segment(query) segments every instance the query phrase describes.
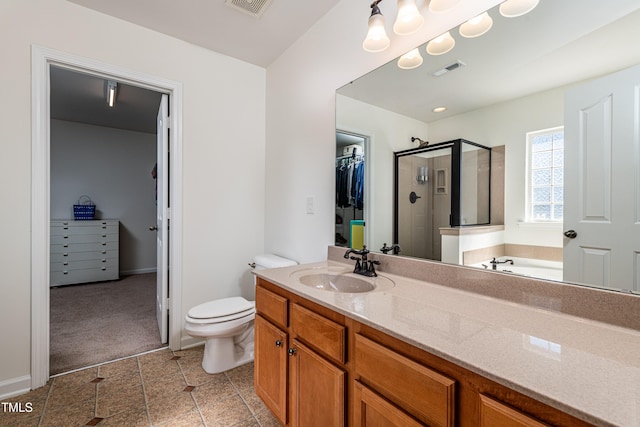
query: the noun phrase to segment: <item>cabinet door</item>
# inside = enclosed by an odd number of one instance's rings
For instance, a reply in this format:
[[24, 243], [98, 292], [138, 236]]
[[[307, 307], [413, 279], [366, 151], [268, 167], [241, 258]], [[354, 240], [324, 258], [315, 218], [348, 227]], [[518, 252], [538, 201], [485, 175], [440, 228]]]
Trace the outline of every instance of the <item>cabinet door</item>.
[[392, 427], [419, 427], [423, 425], [375, 392], [360, 383], [357, 380], [354, 384], [354, 414], [353, 412], [354, 427], [377, 427], [381, 426]]
[[339, 427], [345, 425], [345, 393], [346, 373], [298, 341], [294, 339], [291, 351], [291, 374], [290, 378], [292, 390], [291, 396], [292, 414], [292, 425], [302, 427]]
[[479, 427], [546, 427], [547, 425], [536, 420], [520, 412], [485, 395], [480, 395], [480, 418]]
[[284, 332], [257, 314], [255, 320], [255, 331], [254, 385], [256, 393], [273, 413], [283, 424], [287, 424], [287, 368], [288, 358], [287, 354], [288, 342], [288, 335]]

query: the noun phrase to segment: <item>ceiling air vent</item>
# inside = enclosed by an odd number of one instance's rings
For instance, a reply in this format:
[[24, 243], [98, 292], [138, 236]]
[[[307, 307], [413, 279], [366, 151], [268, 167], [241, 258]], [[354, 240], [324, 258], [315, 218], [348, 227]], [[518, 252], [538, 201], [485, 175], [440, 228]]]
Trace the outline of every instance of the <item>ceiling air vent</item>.
[[257, 18], [261, 17], [261, 16], [271, 2], [271, 0], [226, 0], [225, 4], [232, 8]]
[[434, 72], [433, 71], [433, 76], [437, 77], [441, 76], [446, 73], [457, 69], [466, 65], [465, 63], [459, 60], [458, 60], [453, 63], [445, 67]]

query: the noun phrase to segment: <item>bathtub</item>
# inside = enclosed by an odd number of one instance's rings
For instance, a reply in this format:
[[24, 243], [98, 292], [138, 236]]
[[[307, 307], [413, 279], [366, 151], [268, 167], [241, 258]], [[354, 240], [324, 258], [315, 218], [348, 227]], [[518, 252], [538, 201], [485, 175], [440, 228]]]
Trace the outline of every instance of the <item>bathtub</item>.
[[[504, 272], [544, 279], [548, 280], [559, 281], [563, 281], [563, 263], [561, 262], [515, 257], [504, 256], [497, 258], [499, 262], [509, 259], [513, 260], [514, 264], [498, 264], [495, 271]], [[471, 265], [471, 266], [491, 270], [490, 259], [483, 262]]]

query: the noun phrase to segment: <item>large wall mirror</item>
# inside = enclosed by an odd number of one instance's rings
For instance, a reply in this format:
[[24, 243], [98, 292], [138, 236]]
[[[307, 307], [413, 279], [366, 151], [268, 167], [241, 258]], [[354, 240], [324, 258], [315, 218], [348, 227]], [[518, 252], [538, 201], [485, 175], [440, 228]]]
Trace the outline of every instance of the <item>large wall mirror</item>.
[[[499, 174], [503, 186], [491, 192], [491, 224], [479, 226], [439, 227], [440, 255], [425, 258], [565, 282], [640, 293], [640, 91], [640, 3], [636, 0], [541, 0], [536, 9], [518, 18], [502, 17], [497, 7], [487, 11], [494, 21], [491, 30], [477, 38], [463, 38], [455, 27], [449, 31], [456, 45], [446, 54], [429, 55], [425, 44], [419, 47], [424, 62], [414, 69], [401, 69], [395, 60], [336, 90], [336, 131], [360, 134], [368, 140], [364, 207], [366, 246], [373, 251], [395, 242], [394, 229], [394, 153], [417, 148], [419, 143], [435, 144], [462, 138], [492, 148], [492, 176]], [[426, 180], [433, 185], [439, 181], [432, 174]], [[437, 233], [430, 224], [422, 229]], [[425, 231], [409, 233], [414, 239]]]

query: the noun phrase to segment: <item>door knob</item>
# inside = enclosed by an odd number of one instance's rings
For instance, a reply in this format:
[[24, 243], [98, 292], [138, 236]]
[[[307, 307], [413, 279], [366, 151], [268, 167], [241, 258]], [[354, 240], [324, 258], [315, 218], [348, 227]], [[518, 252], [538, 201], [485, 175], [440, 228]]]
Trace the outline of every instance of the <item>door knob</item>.
[[577, 237], [577, 232], [574, 230], [569, 230], [562, 233], [568, 238], [573, 239]]
[[149, 229], [151, 231], [157, 231], [158, 229], [158, 227], [156, 226], [150, 226]]

